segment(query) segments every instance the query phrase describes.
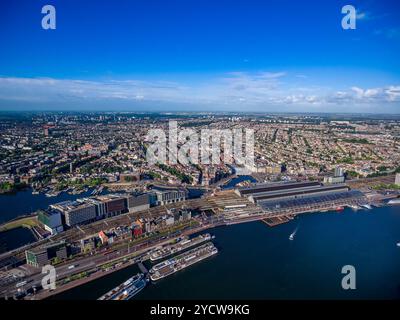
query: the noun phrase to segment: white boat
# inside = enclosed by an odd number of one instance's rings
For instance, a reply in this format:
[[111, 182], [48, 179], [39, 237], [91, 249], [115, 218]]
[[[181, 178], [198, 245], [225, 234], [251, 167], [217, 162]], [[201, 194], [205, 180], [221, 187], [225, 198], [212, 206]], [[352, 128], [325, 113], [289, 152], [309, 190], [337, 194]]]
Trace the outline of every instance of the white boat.
[[291, 241], [295, 239], [294, 238], [297, 232], [298, 228], [297, 227], [294, 231], [294, 232], [291, 233], [289, 237], [289, 241], [290, 239]]
[[361, 208], [357, 205], [350, 205], [350, 208], [355, 211], [359, 210]]
[[399, 241], [396, 245], [399, 247], [400, 247], [400, 243]]
[[400, 204], [400, 198], [396, 198], [398, 199], [393, 199], [389, 201], [388, 202], [389, 206], [390, 205]]
[[368, 204], [364, 204], [362, 205], [361, 206], [369, 210], [373, 208]]

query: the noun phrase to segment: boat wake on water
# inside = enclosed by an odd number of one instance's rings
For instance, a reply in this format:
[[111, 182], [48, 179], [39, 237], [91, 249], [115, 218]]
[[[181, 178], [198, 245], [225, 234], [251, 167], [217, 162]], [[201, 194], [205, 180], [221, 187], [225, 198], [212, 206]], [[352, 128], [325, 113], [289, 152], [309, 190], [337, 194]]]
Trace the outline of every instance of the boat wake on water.
[[294, 240], [294, 238], [297, 232], [299, 227], [295, 227], [297, 228], [290, 234], [289, 239], [289, 240], [293, 241], [291, 240]]

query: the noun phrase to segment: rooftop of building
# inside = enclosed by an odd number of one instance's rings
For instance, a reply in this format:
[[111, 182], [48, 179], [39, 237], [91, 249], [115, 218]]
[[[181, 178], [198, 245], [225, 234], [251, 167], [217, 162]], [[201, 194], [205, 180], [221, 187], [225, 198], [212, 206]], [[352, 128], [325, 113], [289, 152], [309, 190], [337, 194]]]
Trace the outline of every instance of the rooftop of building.
[[60, 241], [51, 243], [36, 247], [32, 249], [28, 250], [27, 251], [35, 253], [38, 253], [46, 250], [49, 249], [61, 246], [65, 246], [66, 244], [67, 243], [63, 240]]
[[54, 208], [57, 209], [64, 211], [69, 211], [74, 210], [79, 208], [83, 208], [92, 206], [94, 204], [86, 203], [88, 202], [74, 201], [67, 200], [69, 201], [64, 201], [59, 203], [53, 204], [51, 206], [54, 210]]
[[46, 208], [48, 209], [40, 210], [38, 212], [39, 214], [43, 214], [47, 216], [59, 215], [60, 213], [60, 211], [56, 209], [52, 208]]
[[154, 191], [166, 192], [175, 191], [181, 191], [186, 192], [187, 190], [185, 188], [169, 186], [162, 186], [156, 185], [152, 187], [153, 192]]
[[129, 195], [127, 194], [109, 194], [105, 195], [100, 195], [90, 199], [94, 199], [102, 201], [108, 201], [113, 200], [126, 198]]
[[321, 186], [317, 188], [307, 189], [302, 189], [304, 188], [293, 190], [287, 190], [275, 192], [255, 194], [251, 196], [256, 200], [258, 201], [277, 198], [282, 197], [286, 197], [299, 195], [303, 195], [319, 193], [331, 191], [348, 190], [350, 190], [348, 186], [344, 184], [337, 184], [339, 185], [331, 186]]
[[303, 181], [301, 182], [288, 182], [268, 183], [258, 184], [248, 187], [243, 187], [237, 188], [241, 195], [250, 195], [256, 193], [260, 193], [274, 191], [290, 189], [302, 188], [307, 187], [316, 187], [321, 186], [320, 182], [316, 181]]

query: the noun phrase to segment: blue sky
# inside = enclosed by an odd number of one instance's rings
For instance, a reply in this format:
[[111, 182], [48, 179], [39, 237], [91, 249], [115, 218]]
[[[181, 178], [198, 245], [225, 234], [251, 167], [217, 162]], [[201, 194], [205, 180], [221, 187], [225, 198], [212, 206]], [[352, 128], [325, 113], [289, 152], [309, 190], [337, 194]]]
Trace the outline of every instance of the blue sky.
[[[0, 4], [0, 110], [32, 109], [107, 110], [202, 111], [206, 110], [229, 111], [350, 112], [373, 112], [400, 113], [400, 4], [396, 1], [375, 0], [353, 1], [234, 0], [167, 0], [83, 1], [73, 0], [19, 1], [3, 0]], [[351, 3], [357, 10], [357, 30], [343, 30], [341, 26], [341, 7]], [[47, 3], [56, 7], [57, 30], [43, 30], [41, 26], [41, 9]]]

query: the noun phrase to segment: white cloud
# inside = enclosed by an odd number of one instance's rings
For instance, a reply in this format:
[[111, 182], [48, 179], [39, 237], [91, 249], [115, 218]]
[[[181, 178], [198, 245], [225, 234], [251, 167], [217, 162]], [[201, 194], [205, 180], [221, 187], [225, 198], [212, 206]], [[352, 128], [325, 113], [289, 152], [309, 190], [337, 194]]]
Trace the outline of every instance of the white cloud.
[[378, 36], [384, 36], [389, 39], [395, 39], [400, 37], [400, 28], [386, 28], [382, 29], [378, 29], [374, 31], [374, 34]]
[[399, 101], [400, 99], [400, 86], [390, 86], [386, 89], [385, 90], [385, 94], [387, 95], [387, 99], [390, 101]]
[[338, 90], [332, 87], [311, 85], [298, 87], [295, 80], [299, 75], [289, 75], [283, 71], [279, 72], [233, 72], [210, 78], [195, 84], [182, 81], [177, 82], [154, 80], [137, 80], [139, 79], [94, 81], [75, 79], [26, 78], [0, 77], [0, 106], [9, 106], [11, 102], [36, 103], [42, 102], [45, 104], [54, 105], [61, 102], [65, 105], [71, 104], [75, 106], [88, 104], [95, 105], [106, 101], [112, 106], [122, 102], [131, 105], [156, 102], [170, 106], [174, 104], [186, 104], [210, 107], [224, 106], [233, 110], [242, 110], [274, 108], [278, 110], [290, 106], [299, 106], [306, 110], [311, 107], [313, 111], [327, 111], [327, 107], [334, 109], [346, 111], [349, 105], [358, 105], [360, 109], [372, 106], [391, 105], [392, 110], [400, 100], [400, 85], [393, 85], [382, 87], [363, 88], [355, 86]]
[[351, 89], [355, 92], [357, 98], [360, 99], [372, 99], [378, 97], [383, 91], [383, 89], [381, 88], [376, 88], [364, 89], [356, 87], [352, 87]]
[[361, 11], [357, 10], [356, 19], [359, 20], [372, 20], [372, 17], [370, 13], [365, 11]]

